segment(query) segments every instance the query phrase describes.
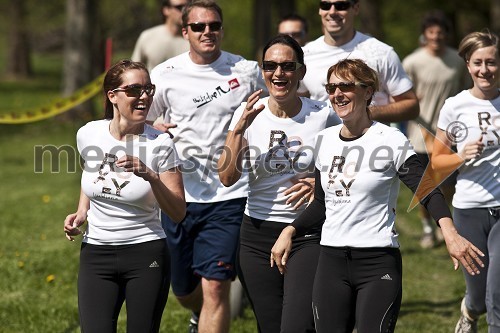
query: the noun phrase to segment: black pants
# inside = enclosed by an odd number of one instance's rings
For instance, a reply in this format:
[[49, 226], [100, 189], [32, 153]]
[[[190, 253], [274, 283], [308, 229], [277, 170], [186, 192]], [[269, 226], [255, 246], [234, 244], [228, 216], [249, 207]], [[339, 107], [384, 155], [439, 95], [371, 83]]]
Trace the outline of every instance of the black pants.
[[365, 249], [353, 248], [338, 248], [323, 246], [322, 245], [313, 290], [313, 310], [317, 333], [351, 333], [356, 323], [357, 333], [393, 333], [400, 309], [402, 294], [402, 262], [399, 249], [391, 248], [369, 248]]
[[242, 224], [240, 238], [239, 261], [238, 274], [249, 299], [257, 320], [259, 333], [298, 333], [315, 332], [311, 306], [312, 296], [312, 287], [318, 258], [320, 233], [294, 239], [292, 250], [288, 260], [286, 273], [282, 276], [276, 267], [270, 268], [270, 259], [271, 249], [283, 228], [289, 224], [284, 223], [264, 221], [251, 218], [245, 215]]
[[111, 333], [117, 331], [117, 320], [122, 304], [126, 299], [127, 317], [127, 333], [158, 332], [163, 311], [168, 297], [170, 278], [170, 259], [165, 240], [161, 239], [153, 241], [129, 245], [110, 246], [82, 243], [80, 257], [80, 267], [78, 279], [78, 297], [81, 331], [87, 333]]

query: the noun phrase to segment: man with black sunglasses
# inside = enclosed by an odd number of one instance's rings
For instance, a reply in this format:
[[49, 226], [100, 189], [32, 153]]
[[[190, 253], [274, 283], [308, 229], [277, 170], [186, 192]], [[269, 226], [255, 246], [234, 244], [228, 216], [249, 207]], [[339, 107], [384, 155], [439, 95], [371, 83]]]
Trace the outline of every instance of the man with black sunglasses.
[[187, 207], [186, 218], [178, 225], [162, 213], [162, 223], [166, 233], [172, 261], [172, 290], [181, 304], [193, 312], [189, 332], [204, 332], [225, 333], [229, 331], [230, 319], [230, 301], [229, 294], [231, 282], [236, 276], [235, 261], [241, 223], [246, 202], [248, 180], [246, 175], [230, 187], [224, 187], [220, 181], [216, 167], [234, 111], [256, 90], [263, 89], [266, 96], [267, 90], [259, 69], [258, 63], [221, 50], [221, 41], [224, 33], [222, 9], [212, 0], [200, 0], [189, 3], [184, 9], [182, 17], [183, 25], [182, 32], [190, 47], [189, 51], [166, 61], [154, 68], [151, 74], [152, 81], [157, 87], [148, 118], [152, 122], [162, 115], [164, 120], [155, 128], [171, 133], [181, 160]]
[[182, 10], [189, 0], [163, 0], [161, 10], [164, 20], [163, 24], [158, 25], [143, 31], [137, 40], [131, 58], [134, 61], [138, 61], [144, 63], [150, 71], [158, 64], [170, 58], [187, 51], [189, 48], [189, 44], [182, 36], [182, 23], [181, 16]]
[[359, 13], [360, 7], [359, 0], [337, 1], [319, 1], [319, 14], [321, 18], [323, 35], [315, 40], [309, 43], [304, 47], [305, 61], [308, 70], [301, 84], [300, 93], [316, 100], [328, 101], [328, 96], [325, 89], [327, 69], [340, 60], [348, 58], [352, 59], [356, 58], [364, 60], [370, 67], [376, 70], [381, 80], [381, 89], [374, 97], [370, 110], [371, 119], [387, 123], [415, 119], [419, 113], [419, 107], [417, 98], [413, 90], [411, 81], [406, 74], [397, 55], [391, 46], [387, 45], [376, 39], [355, 30], [354, 23], [356, 17]]

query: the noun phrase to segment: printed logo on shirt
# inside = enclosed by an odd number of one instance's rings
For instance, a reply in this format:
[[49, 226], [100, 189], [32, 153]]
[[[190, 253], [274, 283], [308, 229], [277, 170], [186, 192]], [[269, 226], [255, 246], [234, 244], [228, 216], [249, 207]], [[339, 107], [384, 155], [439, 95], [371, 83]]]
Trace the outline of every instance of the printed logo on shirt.
[[[344, 174], [345, 158], [344, 156], [334, 156], [328, 174], [329, 179], [327, 188], [330, 188], [330, 186], [334, 186], [337, 182], [341, 184], [342, 188], [340, 189], [336, 189], [334, 192], [337, 197], [350, 196], [350, 189], [352, 185], [355, 180], [356, 179], [352, 178], [348, 181]], [[342, 175], [344, 178], [337, 179], [339, 175]]]
[[265, 164], [264, 166], [269, 174], [292, 174], [299, 171], [305, 171], [303, 170], [295, 170], [295, 167], [300, 156], [304, 156], [307, 154], [300, 149], [303, 144], [302, 139], [298, 137], [288, 137], [284, 131], [280, 130], [270, 130], [268, 150], [265, 157]]
[[148, 266], [151, 268], [156, 268], [160, 267], [158, 263], [155, 261], [154, 261]]
[[[481, 130], [481, 135], [485, 138], [484, 141], [486, 147], [491, 147], [500, 145], [500, 136], [499, 132], [500, 126], [500, 115], [493, 116], [488, 112], [478, 112], [478, 117], [479, 127]], [[493, 136], [489, 135], [491, 132]]]
[[235, 78], [229, 81], [228, 82], [230, 89], [234, 89], [239, 87], [240, 85], [237, 79], [238, 78]]
[[[118, 158], [115, 154], [106, 153], [102, 162], [99, 167], [99, 175], [94, 182], [94, 185], [101, 181], [105, 184], [106, 176], [111, 172], [116, 172], [115, 167], [115, 163]], [[114, 189], [104, 184], [101, 191], [101, 194], [94, 194], [94, 197], [98, 197], [109, 198], [105, 195], [114, 195], [118, 197], [120, 196], [121, 191], [124, 187], [130, 183], [130, 181], [125, 181], [119, 184], [117, 179], [113, 177], [110, 177], [114, 187]], [[115, 198], [110, 197], [111, 200]]]
[[[199, 108], [203, 106], [208, 104], [214, 100], [230, 92], [231, 90], [231, 86], [226, 87], [224, 88], [219, 85], [213, 90], [215, 91], [207, 92], [197, 97], [193, 98], [193, 102], [196, 104], [196, 108]], [[238, 84], [239, 86], [239, 84], [236, 80], [236, 84]]]

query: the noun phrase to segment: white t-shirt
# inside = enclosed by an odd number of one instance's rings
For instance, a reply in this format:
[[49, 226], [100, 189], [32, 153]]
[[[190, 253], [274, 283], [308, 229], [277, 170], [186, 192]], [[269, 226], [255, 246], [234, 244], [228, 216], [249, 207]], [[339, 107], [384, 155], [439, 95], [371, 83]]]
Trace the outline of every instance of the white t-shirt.
[[460, 167], [452, 203], [454, 207], [462, 209], [500, 206], [500, 170], [499, 166], [500, 156], [500, 96], [493, 100], [485, 100], [474, 97], [469, 90], [465, 90], [455, 96], [447, 99], [440, 112], [437, 128], [447, 131], [449, 139], [457, 143], [457, 150], [461, 152], [467, 143], [477, 141], [483, 132], [483, 141], [485, 148], [479, 158], [471, 160]]
[[178, 126], [170, 130], [182, 163], [186, 202], [208, 203], [247, 197], [247, 179], [245, 174], [234, 186], [224, 187], [218, 178], [217, 162], [227, 134], [228, 127], [234, 112], [249, 95], [260, 88], [267, 90], [261, 76], [258, 62], [248, 61], [240, 56], [225, 52], [214, 62], [208, 65], [197, 65], [192, 62], [188, 52], [163, 62], [152, 70], [151, 79], [157, 88], [148, 117], [152, 122], [163, 114], [165, 123], [173, 123]]
[[127, 142], [116, 140], [109, 132], [109, 120], [91, 121], [79, 129], [77, 133], [77, 146], [80, 154], [85, 162], [81, 180], [81, 189], [90, 200], [90, 208], [87, 219], [88, 225], [83, 237], [83, 242], [100, 245], [119, 245], [141, 243], [166, 237], [159, 219], [159, 207], [149, 183], [142, 178], [130, 172], [122, 172], [115, 166], [115, 161], [126, 154], [139, 157], [144, 164], [154, 171], [160, 173], [176, 167], [179, 162], [173, 143], [168, 134], [162, 133], [147, 125], [143, 133], [138, 138]]
[[412, 83], [404, 71], [398, 56], [395, 52], [392, 47], [372, 37], [356, 32], [354, 38], [349, 42], [340, 46], [333, 46], [329, 45], [324, 42], [324, 36], [322, 36], [304, 46], [304, 60], [307, 67], [307, 71], [305, 76], [301, 83], [301, 92], [309, 91], [311, 99], [324, 101], [328, 101], [328, 95], [325, 90], [325, 85], [327, 82], [327, 74], [329, 67], [333, 65], [339, 61], [347, 58], [352, 59], [360, 59], [364, 61], [373, 69], [378, 73], [380, 82], [380, 89], [374, 96], [372, 103], [375, 105], [385, 105], [390, 103], [390, 96], [397, 96], [406, 92], [412, 88]]
[[[285, 204], [288, 197], [282, 193], [292, 186], [298, 180], [305, 177], [314, 177], [314, 154], [315, 150], [314, 139], [317, 133], [327, 127], [338, 124], [340, 120], [326, 102], [313, 101], [307, 98], [301, 98], [302, 107], [299, 113], [291, 118], [280, 118], [272, 114], [268, 106], [268, 97], [257, 101], [256, 105], [265, 105], [265, 109], [259, 114], [245, 132], [244, 136], [248, 143], [250, 153], [246, 167], [250, 167], [249, 178], [249, 193], [245, 213], [249, 216], [263, 220], [291, 223], [307, 205], [301, 205], [298, 210], [293, 210], [294, 201], [292, 205]], [[240, 118], [246, 106], [246, 101], [236, 111], [229, 129], [233, 130]]]
[[143, 31], [137, 40], [131, 57], [131, 60], [144, 63], [150, 71], [157, 65], [166, 60], [189, 50], [189, 42], [181, 36], [173, 36], [164, 24], [161, 24]]
[[400, 182], [397, 172], [406, 159], [415, 154], [408, 140], [399, 130], [374, 121], [372, 125], [362, 137], [351, 141], [342, 141], [339, 136], [342, 125], [327, 128], [318, 134], [319, 150], [315, 165], [321, 173], [321, 184], [315, 186], [322, 186], [325, 194], [326, 219], [322, 229], [321, 245], [339, 247], [346, 246], [363, 248], [368, 247], [399, 247], [398, 236], [395, 228], [396, 208]]

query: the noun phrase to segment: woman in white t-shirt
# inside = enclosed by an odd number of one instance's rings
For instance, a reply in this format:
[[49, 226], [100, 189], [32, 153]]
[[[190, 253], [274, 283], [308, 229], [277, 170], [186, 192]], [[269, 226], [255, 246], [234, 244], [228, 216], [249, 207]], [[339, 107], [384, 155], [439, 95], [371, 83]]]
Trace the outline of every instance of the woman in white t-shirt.
[[81, 330], [87, 332], [116, 332], [117, 319], [124, 300], [127, 307], [127, 332], [158, 332], [161, 318], [168, 296], [170, 280], [170, 258], [159, 216], [159, 208], [176, 221], [181, 221], [185, 213], [184, 192], [181, 173], [178, 168], [179, 161], [172, 141], [168, 135], [156, 130], [145, 122], [155, 91], [146, 68], [142, 63], [123, 60], [111, 67], [105, 75], [103, 89], [106, 100], [105, 119], [89, 122], [77, 131], [77, 146], [84, 163], [81, 181], [81, 191], [77, 212], [67, 216], [64, 222], [64, 230], [69, 240], [81, 233], [79, 227], [87, 220], [87, 225], [81, 246], [78, 282], [78, 299]]
[[[472, 241], [485, 255], [485, 273], [478, 276], [464, 274], [466, 283], [466, 293], [461, 305], [461, 316], [454, 332], [476, 332], [479, 315], [486, 313], [490, 333], [500, 333], [500, 222], [500, 106], [499, 75], [500, 74], [499, 37], [489, 32], [474, 32], [464, 37], [459, 46], [459, 54], [465, 61], [474, 84], [471, 89], [465, 90], [453, 97], [447, 99], [440, 112], [432, 159], [432, 165], [436, 170], [448, 175], [458, 169], [457, 181], [452, 203], [454, 208], [453, 214], [456, 226], [461, 235]], [[456, 144], [458, 154], [450, 148]]]
[[326, 102], [321, 102], [299, 97], [297, 93], [298, 86], [306, 71], [301, 46], [289, 35], [279, 35], [269, 41], [263, 50], [262, 74], [270, 96], [260, 99], [260, 90], [251, 95], [236, 111], [232, 119], [226, 141], [226, 146], [219, 161], [219, 176], [224, 186], [230, 186], [238, 180], [243, 172], [249, 172], [249, 193], [241, 228], [238, 275], [247, 294], [256, 316], [259, 332], [314, 332], [314, 321], [310, 310], [312, 287], [319, 249], [320, 230], [313, 230], [307, 235], [295, 239], [287, 275], [281, 275], [278, 269], [269, 266], [270, 262], [269, 253], [281, 230], [294, 220], [312, 198], [314, 183], [312, 172], [314, 168], [314, 135], [323, 129], [340, 122]]
[[378, 86], [378, 75], [364, 61], [357, 59], [344, 59], [328, 69], [326, 88], [331, 104], [343, 123], [323, 130], [317, 136], [317, 142], [321, 140], [315, 160], [316, 183], [314, 200], [302, 214], [289, 226], [284, 229], [272, 250], [271, 255], [276, 264], [282, 272], [289, 265], [291, 240], [322, 224], [321, 249], [313, 289], [312, 303], [316, 329], [318, 333], [351, 332], [355, 323], [359, 332], [390, 332], [394, 332], [402, 297], [402, 264], [397, 232], [395, 226], [397, 199], [400, 179], [420, 197], [422, 203], [441, 227], [450, 255], [465, 265], [471, 274], [477, 274], [481, 252], [455, 231], [449, 210], [441, 192], [435, 188], [429, 178], [422, 178], [424, 169], [408, 140], [399, 130], [371, 120], [368, 107]]

